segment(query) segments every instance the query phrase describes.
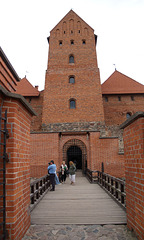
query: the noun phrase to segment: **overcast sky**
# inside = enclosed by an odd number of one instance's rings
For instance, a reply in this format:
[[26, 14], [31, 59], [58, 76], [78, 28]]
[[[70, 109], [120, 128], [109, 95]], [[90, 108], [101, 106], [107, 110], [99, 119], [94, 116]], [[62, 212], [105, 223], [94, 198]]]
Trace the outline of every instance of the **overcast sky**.
[[144, 84], [144, 4], [144, 0], [51, 0], [0, 0], [0, 45], [16, 71], [20, 78], [24, 78], [25, 74], [33, 86], [39, 85], [39, 90], [44, 89], [45, 73], [47, 67], [48, 53], [48, 45], [47, 38], [50, 34], [50, 32], [61, 19], [72, 9], [86, 22], [95, 30], [95, 34], [98, 36], [97, 47], [97, 51], [98, 65], [100, 69], [101, 82], [103, 83], [113, 72], [116, 66], [117, 70], [139, 82]]

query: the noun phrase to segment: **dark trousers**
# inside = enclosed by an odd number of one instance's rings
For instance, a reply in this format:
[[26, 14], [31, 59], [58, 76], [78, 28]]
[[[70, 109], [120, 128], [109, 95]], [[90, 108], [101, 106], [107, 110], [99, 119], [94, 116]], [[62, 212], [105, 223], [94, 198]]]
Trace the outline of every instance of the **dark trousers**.
[[52, 186], [52, 189], [54, 192], [55, 188], [55, 174], [50, 174], [50, 182]]
[[63, 175], [61, 175], [61, 181], [64, 182], [66, 181], [66, 173], [65, 171]]

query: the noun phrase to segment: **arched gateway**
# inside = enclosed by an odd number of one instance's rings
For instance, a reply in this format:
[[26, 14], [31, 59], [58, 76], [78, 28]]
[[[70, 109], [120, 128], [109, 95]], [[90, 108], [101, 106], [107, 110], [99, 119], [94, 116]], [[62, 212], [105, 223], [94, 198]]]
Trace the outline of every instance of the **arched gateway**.
[[87, 164], [87, 156], [86, 147], [84, 143], [80, 140], [76, 139], [72, 139], [70, 140], [64, 144], [63, 149], [63, 159], [67, 164], [69, 167], [69, 162], [72, 161], [76, 164], [77, 169], [82, 169], [82, 172], [86, 172], [85, 171]]

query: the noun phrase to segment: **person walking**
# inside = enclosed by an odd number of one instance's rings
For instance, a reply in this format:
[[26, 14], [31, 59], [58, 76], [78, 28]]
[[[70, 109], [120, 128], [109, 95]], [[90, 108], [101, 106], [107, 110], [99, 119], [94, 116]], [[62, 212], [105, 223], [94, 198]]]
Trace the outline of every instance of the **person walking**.
[[60, 166], [61, 178], [61, 182], [64, 183], [65, 183], [66, 179], [66, 176], [68, 168], [66, 164], [65, 165], [65, 161], [63, 161], [61, 167]]
[[50, 175], [50, 182], [52, 186], [52, 189], [49, 191], [55, 191], [55, 178], [56, 168], [56, 164], [55, 166], [53, 159], [52, 161], [51, 159], [50, 164], [48, 167], [48, 172]]
[[70, 168], [69, 166], [69, 176], [71, 183], [72, 186], [75, 182], [75, 175], [76, 169], [75, 165], [71, 160], [69, 163]]

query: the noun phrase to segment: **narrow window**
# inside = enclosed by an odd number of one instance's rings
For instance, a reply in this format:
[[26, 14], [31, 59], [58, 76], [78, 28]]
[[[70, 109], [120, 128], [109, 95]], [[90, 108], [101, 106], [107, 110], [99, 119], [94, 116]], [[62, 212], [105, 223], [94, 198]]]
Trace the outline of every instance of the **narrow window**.
[[69, 83], [75, 83], [75, 77], [74, 76], [70, 76], [69, 79]]
[[131, 96], [131, 100], [134, 101], [134, 96]]
[[105, 97], [105, 102], [108, 102], [108, 97]]
[[71, 55], [69, 57], [69, 63], [74, 63], [74, 57], [75, 56]]
[[74, 45], [74, 40], [71, 40], [71, 45]]
[[66, 33], [64, 30], [64, 35]]
[[74, 99], [71, 99], [70, 102], [70, 109], [75, 109], [76, 108], [76, 104]]
[[131, 113], [127, 112], [126, 114], [126, 118], [129, 119], [131, 117]]
[[62, 45], [62, 41], [60, 39], [59, 43], [60, 47]]
[[80, 30], [78, 30], [78, 33], [80, 33]]
[[121, 101], [121, 96], [118, 96], [118, 101]]
[[86, 44], [86, 40], [82, 40], [82, 44], [85, 45]]
[[71, 29], [71, 34], [73, 34], [73, 31]]

